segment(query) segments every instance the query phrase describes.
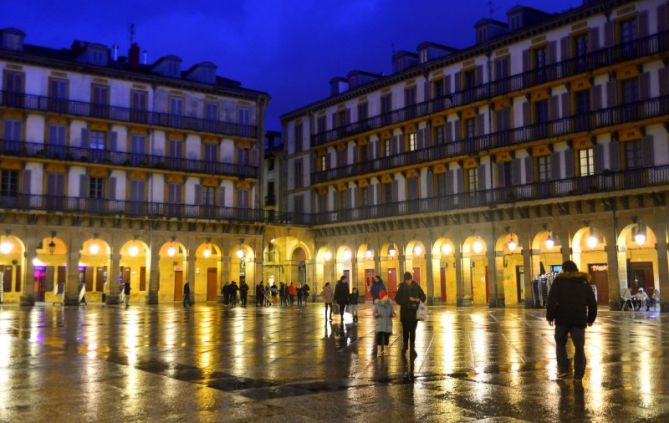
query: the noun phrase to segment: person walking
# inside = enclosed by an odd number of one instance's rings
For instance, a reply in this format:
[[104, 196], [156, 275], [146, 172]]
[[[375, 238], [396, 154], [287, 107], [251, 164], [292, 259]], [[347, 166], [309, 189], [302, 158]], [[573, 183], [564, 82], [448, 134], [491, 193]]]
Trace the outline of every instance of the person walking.
[[260, 306], [260, 307], [264, 306], [264, 295], [265, 297], [264, 287], [262, 281], [256, 285], [256, 307]]
[[185, 308], [189, 306], [190, 306], [190, 289], [189, 282], [190, 281], [186, 280], [183, 289], [183, 297], [182, 301], [184, 309]]
[[290, 306], [294, 305], [296, 293], [296, 287], [292, 281], [291, 281], [289, 285], [288, 286], [288, 293], [290, 301]]
[[238, 287], [235, 281], [234, 282], [233, 280], [228, 289], [229, 289], [229, 293], [230, 303], [232, 306], [236, 306], [238, 297], [237, 295], [238, 293]]
[[356, 323], [358, 322], [358, 307], [359, 293], [357, 288], [353, 288], [349, 299], [349, 309], [353, 317], [353, 322]]
[[372, 284], [370, 291], [373, 303], [376, 300], [380, 299], [379, 295], [381, 291], [386, 291], [387, 295], [387, 291], [385, 286], [382, 280], [379, 275], [375, 275], [373, 279]]
[[342, 329], [344, 323], [343, 319], [346, 306], [350, 303], [350, 296], [347, 277], [345, 275], [340, 278], [335, 288], [334, 295], [334, 299], [339, 307], [340, 321], [342, 325]]
[[296, 294], [297, 304], [298, 306], [302, 306], [302, 297], [303, 293], [302, 288], [303, 287], [300, 286], [296, 287]]
[[402, 325], [403, 344], [402, 351], [404, 355], [410, 346], [410, 353], [412, 358], [416, 358], [415, 344], [417, 321], [417, 312], [420, 301], [425, 302], [426, 298], [425, 294], [418, 283], [414, 281], [410, 272], [405, 272], [403, 277], [404, 281], [398, 289], [395, 300], [400, 307], [400, 318]]
[[320, 294], [323, 300], [325, 307], [325, 316], [326, 320], [332, 320], [332, 305], [334, 297], [334, 294], [329, 282], [326, 282], [321, 293]]
[[248, 292], [249, 288], [248, 284], [244, 281], [242, 281], [239, 289], [240, 295], [240, 303], [242, 307], [246, 307], [247, 301]]
[[125, 307], [127, 308], [129, 307], [130, 293], [131, 290], [130, 281], [127, 281], [124, 285], [124, 286], [123, 290], [124, 294]]
[[389, 298], [385, 290], [381, 290], [377, 293], [379, 298], [375, 300], [374, 309], [374, 317], [376, 318], [375, 333], [375, 345], [374, 354], [375, 356], [379, 355], [383, 356], [384, 352], [384, 346], [389, 345], [389, 340], [392, 333], [392, 318], [396, 316]]
[[223, 301], [224, 305], [228, 305], [230, 302], [230, 284], [227, 282], [226, 282], [222, 289], [223, 295]]
[[548, 297], [546, 319], [551, 326], [555, 325], [556, 354], [558, 366], [558, 378], [563, 378], [569, 375], [570, 365], [566, 348], [567, 338], [569, 334], [575, 349], [574, 362], [574, 380], [581, 380], [585, 374], [586, 360], [584, 349], [586, 326], [592, 326], [597, 316], [597, 305], [593, 291], [589, 283], [590, 275], [580, 272], [574, 261], [565, 261], [562, 266], [563, 272], [559, 274], [553, 283]]
[[306, 306], [308, 300], [309, 292], [310, 294], [310, 289], [307, 283], [304, 283], [303, 288], [302, 286], [303, 298], [303, 302]]
[[280, 307], [288, 306], [287, 305], [287, 289], [286, 285], [282, 282], [280, 284], [279, 291], [280, 303]]

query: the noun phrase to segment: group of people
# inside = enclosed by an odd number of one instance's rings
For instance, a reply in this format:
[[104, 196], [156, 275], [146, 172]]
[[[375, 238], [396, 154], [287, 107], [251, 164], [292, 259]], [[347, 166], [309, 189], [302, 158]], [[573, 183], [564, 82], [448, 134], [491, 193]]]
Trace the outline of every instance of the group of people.
[[247, 303], [249, 287], [247, 283], [243, 279], [238, 287], [236, 281], [232, 281], [223, 285], [221, 289], [221, 293], [223, 297], [223, 304], [226, 305], [237, 306], [238, 302], [242, 307], [246, 307]]
[[296, 305], [306, 305], [310, 291], [310, 287], [305, 283], [298, 287], [292, 282], [286, 284], [280, 281], [280, 286], [277, 288], [276, 284], [268, 285], [264, 285], [261, 280], [256, 286], [256, 306], [260, 307], [265, 306], [270, 306], [277, 303], [278, 296], [280, 307], [286, 307]]
[[660, 297], [659, 289], [654, 289], [652, 294], [650, 297], [643, 287], [639, 287], [636, 293], [632, 294], [630, 288], [625, 288], [622, 295], [623, 309], [624, 309], [626, 305], [630, 305], [633, 310], [640, 310], [644, 305], [647, 311], [655, 307], [656, 304], [659, 303]]

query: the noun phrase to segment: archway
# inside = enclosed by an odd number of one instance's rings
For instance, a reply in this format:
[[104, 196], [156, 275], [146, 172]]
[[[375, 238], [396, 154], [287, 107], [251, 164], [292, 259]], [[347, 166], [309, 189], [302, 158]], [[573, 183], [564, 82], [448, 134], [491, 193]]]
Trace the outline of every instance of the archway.
[[291, 282], [295, 284], [298, 287], [302, 286], [306, 281], [306, 264], [307, 256], [304, 250], [300, 247], [293, 250], [291, 258], [289, 265], [290, 269], [290, 278], [287, 282], [288, 284]]
[[79, 279], [83, 281], [83, 288], [85, 292], [87, 302], [99, 302], [103, 300], [102, 297], [103, 292], [108, 292], [109, 277], [110, 263], [110, 256], [111, 250], [109, 244], [103, 240], [96, 238], [86, 240], [83, 244], [79, 261], [79, 269], [80, 275]]
[[620, 277], [621, 288], [628, 288], [632, 294], [636, 293], [639, 288], [643, 288], [650, 297], [655, 289], [659, 288], [658, 254], [655, 246], [657, 242], [656, 236], [653, 230], [649, 227], [640, 223], [633, 223], [622, 229], [617, 239], [618, 262], [621, 278]]
[[63, 240], [55, 236], [43, 238], [40, 247], [36, 249], [36, 257], [32, 259], [35, 273], [34, 291], [35, 295], [35, 301], [44, 302], [62, 302], [67, 278], [67, 256], [68, 250], [67, 246]]
[[401, 278], [399, 258], [400, 251], [397, 244], [388, 242], [382, 245], [379, 253], [380, 257], [381, 276], [388, 290], [388, 296], [394, 299], [398, 288], [399, 280]]
[[609, 304], [609, 279], [608, 258], [606, 252], [607, 240], [600, 231], [596, 228], [590, 226], [580, 228], [575, 234], [572, 241], [572, 248], [574, 261], [582, 272], [590, 273], [591, 278], [591, 282], [596, 288], [596, 293], [598, 304], [604, 305]]
[[235, 281], [239, 287], [244, 280], [250, 287], [254, 287], [256, 283], [255, 278], [255, 254], [253, 249], [247, 244], [236, 244], [230, 251], [230, 261], [231, 265], [230, 270], [230, 280], [224, 282], [229, 283]]
[[419, 283], [423, 291], [427, 293], [427, 269], [425, 255], [427, 252], [423, 242], [416, 240], [412, 240], [407, 243], [404, 254], [405, 256], [405, 271], [411, 272], [414, 280]]
[[316, 282], [314, 288], [314, 293], [320, 293], [325, 283], [329, 283], [334, 290], [334, 264], [332, 251], [327, 247], [321, 247], [316, 254]]
[[442, 237], [436, 240], [432, 247], [433, 275], [433, 281], [435, 281], [435, 287], [434, 294], [436, 298], [439, 298], [442, 304], [457, 304], [458, 299], [456, 269], [455, 262], [455, 245], [450, 239]]
[[109, 283], [117, 283], [121, 284], [130, 283], [130, 302], [135, 302], [144, 303], [149, 290], [147, 269], [150, 269], [149, 256], [149, 246], [142, 241], [138, 240], [132, 240], [127, 242], [121, 247], [120, 254], [120, 268], [119, 281], [109, 281]]
[[2, 284], [2, 300], [4, 303], [19, 302], [25, 282], [32, 283], [32, 278], [28, 275], [24, 275], [25, 271], [25, 256], [24, 258], [25, 247], [22, 241], [18, 237], [8, 235], [0, 237], [0, 284]]
[[209, 301], [217, 301], [220, 292], [221, 270], [221, 261], [222, 253], [220, 249], [217, 245], [210, 242], [201, 243], [196, 249], [195, 254], [195, 268], [194, 293], [196, 302]]
[[484, 240], [478, 236], [469, 236], [463, 244], [463, 257], [462, 261], [464, 281], [465, 286], [469, 286], [471, 290], [472, 302], [475, 305], [486, 305], [488, 302], [488, 268], [489, 264], [486, 256], [487, 246]]
[[183, 298], [183, 289], [187, 276], [187, 259], [188, 251], [182, 243], [173, 240], [167, 242], [162, 245], [159, 251], [159, 277], [160, 281], [158, 290], [159, 300], [161, 302], [181, 301]]
[[[375, 253], [371, 246], [365, 243], [358, 247], [356, 256], [357, 262], [357, 279], [360, 285], [365, 285], [362, 287], [358, 286], [360, 294], [363, 294], [366, 301], [371, 301], [371, 286], [374, 277], [378, 271], [375, 260]], [[362, 284], [359, 282], [364, 281]]]
[[342, 276], [346, 276], [348, 280], [350, 290], [355, 282], [353, 276], [353, 250], [348, 246], [344, 245], [339, 247], [336, 254], [335, 272], [336, 279], [339, 280]]
[[503, 282], [505, 304], [516, 304], [523, 303], [526, 296], [532, 293], [525, 293], [524, 275], [523, 258], [522, 251], [524, 247], [520, 243], [519, 238], [517, 234], [510, 232], [498, 237], [495, 248], [496, 253], [495, 264], [495, 270], [498, 276]]

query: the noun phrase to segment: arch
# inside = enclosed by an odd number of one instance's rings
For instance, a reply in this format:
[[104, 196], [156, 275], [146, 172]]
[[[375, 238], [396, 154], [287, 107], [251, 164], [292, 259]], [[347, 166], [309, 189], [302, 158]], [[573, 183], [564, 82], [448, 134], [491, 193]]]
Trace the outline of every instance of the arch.
[[423, 257], [427, 252], [424, 244], [420, 241], [416, 240], [412, 240], [408, 242], [404, 253], [406, 257]]
[[516, 304], [523, 303], [525, 298], [525, 283], [523, 275], [518, 269], [523, 268], [524, 262], [522, 253], [523, 247], [520, 243], [520, 238], [516, 233], [508, 232], [498, 237], [495, 246], [496, 253], [494, 267], [498, 281], [501, 280], [505, 299], [505, 304]]
[[92, 302], [103, 301], [103, 292], [108, 291], [109, 273], [111, 262], [110, 258], [111, 248], [109, 244], [102, 239], [96, 237], [88, 239], [83, 242], [79, 260], [79, 269], [82, 274], [83, 280], [83, 288], [86, 293], [86, 297], [87, 301]]
[[131, 291], [130, 302], [137, 303], [144, 303], [149, 292], [149, 287], [150, 259], [151, 255], [149, 246], [142, 240], [135, 239], [127, 241], [120, 247], [120, 275], [121, 283], [130, 283]]
[[[400, 269], [399, 257], [401, 252], [397, 244], [393, 242], [387, 242], [381, 246], [379, 254], [380, 258], [380, 276], [383, 280], [388, 290], [389, 297], [394, 298], [398, 288], [401, 276], [399, 273]], [[392, 250], [395, 253], [391, 254]]]
[[255, 280], [256, 264], [256, 258], [255, 253], [252, 247], [245, 243], [233, 245], [230, 251], [230, 270], [229, 281], [225, 281], [225, 283], [235, 281], [239, 287], [243, 281], [252, 286], [259, 282]]
[[222, 255], [222, 251], [220, 247], [216, 244], [211, 242], [203, 242], [196, 247], [195, 252], [195, 257], [198, 258], [209, 259], [213, 258], [219, 260]]
[[451, 239], [444, 237], [440, 237], [435, 241], [431, 247], [433, 276], [435, 297], [439, 298], [443, 304], [457, 304], [458, 293], [457, 288], [455, 254], [455, 244]]
[[[159, 277], [160, 281], [159, 286], [159, 302], [181, 301], [183, 298], [183, 286], [188, 278], [187, 257], [189, 253], [185, 246], [181, 242], [174, 240], [163, 242], [159, 249]], [[188, 281], [192, 285], [193, 281]]]
[[427, 276], [426, 255], [428, 252], [422, 242], [418, 240], [410, 240], [406, 245], [404, 252], [405, 262], [405, 271], [411, 272], [414, 280], [420, 284], [423, 290], [427, 292]]
[[195, 264], [194, 281], [192, 281], [193, 291], [194, 298], [196, 302], [211, 301], [217, 301], [220, 290], [221, 272], [221, 262], [222, 250], [218, 245], [209, 241], [206, 241], [199, 244], [195, 249]]
[[357, 273], [358, 289], [360, 293], [364, 295], [365, 300], [371, 300], [371, 286], [374, 277], [379, 270], [376, 266], [375, 252], [368, 243], [363, 243], [358, 246], [356, 256], [357, 264]]
[[[597, 227], [585, 226], [578, 229], [575, 233], [572, 239], [572, 254], [573, 260], [581, 271], [591, 274], [591, 282], [596, 288], [598, 303], [604, 305], [609, 303], [609, 298], [619, 299], [618, 291], [621, 286], [609, 286], [609, 264], [606, 249], [608, 241], [601, 231]], [[619, 274], [617, 279], [621, 279]], [[620, 265], [620, 258], [618, 262]]]
[[26, 272], [25, 246], [21, 239], [12, 235], [3, 235], [0, 239], [0, 283], [3, 289], [3, 301], [7, 303], [15, 302], [19, 302], [22, 291], [25, 284], [24, 281], [31, 281]]
[[316, 277], [314, 288], [315, 293], [321, 292], [323, 285], [328, 282], [332, 284], [335, 279], [334, 272], [335, 268], [334, 261], [335, 256], [333, 254], [331, 249], [327, 246], [319, 247], [316, 257], [315, 269]]
[[465, 296], [468, 289], [471, 289], [471, 293], [472, 303], [476, 305], [484, 305], [488, 303], [488, 272], [495, 271], [495, 268], [489, 269], [490, 266], [495, 264], [489, 264], [486, 256], [488, 245], [480, 236], [472, 235], [465, 240], [462, 247], [463, 256], [462, 261], [465, 291]]
[[[559, 236], [551, 231], [547, 230], [544, 230], [537, 233], [533, 238], [531, 244], [531, 249], [535, 251], [540, 251], [546, 253], [551, 253], [555, 252], [559, 253], [563, 243]], [[552, 247], [550, 247], [550, 243], [546, 243], [550, 239], [552, 242]], [[569, 247], [567, 245], [563, 247]]]
[[646, 225], [638, 223], [632, 223], [623, 228], [620, 232], [617, 239], [618, 263], [622, 289], [628, 288], [633, 294], [640, 288], [644, 288], [648, 295], [652, 295], [654, 290], [659, 288], [659, 272], [658, 253], [655, 247], [657, 240], [656, 235], [652, 228]]
[[296, 261], [305, 261], [307, 257], [305, 251], [300, 247], [296, 247], [293, 251], [291, 255], [291, 260]]
[[35, 300], [51, 303], [60, 301], [58, 294], [64, 292], [67, 275], [67, 254], [69, 249], [66, 243], [61, 239], [56, 236], [43, 238], [41, 244], [36, 250], [36, 256], [31, 260], [35, 270]]
[[174, 240], [172, 241], [168, 241], [162, 244], [159, 250], [159, 255], [161, 258], [166, 257], [168, 258], [181, 257], [185, 258], [188, 254], [188, 251], [184, 245], [180, 242]]
[[340, 262], [348, 262], [352, 260], [354, 256], [353, 251], [354, 250], [347, 245], [342, 245], [337, 248], [336, 257], [337, 261]]

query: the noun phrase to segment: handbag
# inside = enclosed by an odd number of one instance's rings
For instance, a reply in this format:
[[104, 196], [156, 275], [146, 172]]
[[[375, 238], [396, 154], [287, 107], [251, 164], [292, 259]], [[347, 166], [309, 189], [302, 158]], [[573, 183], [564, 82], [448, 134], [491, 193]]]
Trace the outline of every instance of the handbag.
[[422, 301], [421, 301], [418, 306], [416, 313], [416, 319], [419, 321], [424, 321], [428, 319], [428, 312], [426, 307]]

